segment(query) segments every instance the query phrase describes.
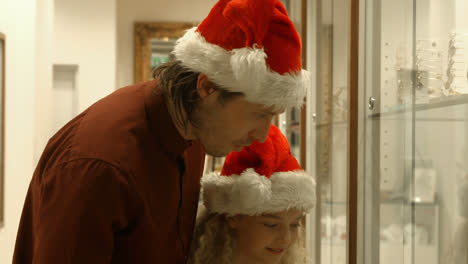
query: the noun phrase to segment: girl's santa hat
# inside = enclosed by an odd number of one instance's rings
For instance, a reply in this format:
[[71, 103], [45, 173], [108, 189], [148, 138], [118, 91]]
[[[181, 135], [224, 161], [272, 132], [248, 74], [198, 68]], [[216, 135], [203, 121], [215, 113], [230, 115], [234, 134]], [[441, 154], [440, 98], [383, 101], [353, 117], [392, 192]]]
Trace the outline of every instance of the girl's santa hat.
[[303, 171], [297, 161], [292, 155], [286, 138], [277, 127], [271, 125], [267, 140], [263, 143], [254, 142], [251, 146], [245, 147], [239, 152], [232, 152], [226, 157], [221, 174], [213, 173], [205, 175], [201, 180], [204, 205], [212, 212], [223, 213], [230, 215], [242, 214], [255, 215], [278, 212], [294, 208], [307, 211], [315, 205], [315, 182], [312, 176]]
[[307, 90], [310, 85], [309, 71], [302, 70], [301, 61], [301, 43], [300, 38], [283, 5], [279, 0], [219, 0], [210, 13], [199, 26], [188, 31], [177, 41], [173, 52], [176, 58], [186, 67], [194, 71], [206, 74], [210, 80], [228, 91], [244, 93], [247, 100], [268, 106], [285, 107], [298, 106], [302, 105]]

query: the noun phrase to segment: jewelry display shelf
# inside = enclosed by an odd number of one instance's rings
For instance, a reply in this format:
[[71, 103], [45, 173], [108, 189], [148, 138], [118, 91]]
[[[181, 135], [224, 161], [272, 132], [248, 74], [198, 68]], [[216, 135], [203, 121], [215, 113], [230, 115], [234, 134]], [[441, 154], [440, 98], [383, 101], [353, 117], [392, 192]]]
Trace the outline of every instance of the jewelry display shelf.
[[422, 99], [417, 101], [414, 105], [410, 104], [406, 104], [387, 107], [382, 111], [373, 113], [369, 115], [369, 117], [375, 119], [383, 117], [401, 114], [413, 111], [413, 110], [417, 112], [420, 111], [442, 108], [460, 105], [468, 104], [468, 94], [462, 94], [458, 95], [455, 95], [433, 98]]

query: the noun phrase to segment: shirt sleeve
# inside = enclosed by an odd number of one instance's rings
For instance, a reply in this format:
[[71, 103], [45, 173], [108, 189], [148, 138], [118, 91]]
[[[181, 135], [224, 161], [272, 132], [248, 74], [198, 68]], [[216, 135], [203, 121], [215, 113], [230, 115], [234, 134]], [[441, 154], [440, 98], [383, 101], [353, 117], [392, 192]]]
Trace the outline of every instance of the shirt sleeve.
[[135, 220], [138, 209], [137, 196], [130, 178], [114, 166], [102, 161], [89, 159], [81, 159], [61, 164], [49, 170], [33, 181], [31, 186], [32, 194], [34, 251], [32, 263], [38, 264], [65, 263], [95, 264], [111, 263], [114, 243], [114, 234], [128, 227], [131, 222]]

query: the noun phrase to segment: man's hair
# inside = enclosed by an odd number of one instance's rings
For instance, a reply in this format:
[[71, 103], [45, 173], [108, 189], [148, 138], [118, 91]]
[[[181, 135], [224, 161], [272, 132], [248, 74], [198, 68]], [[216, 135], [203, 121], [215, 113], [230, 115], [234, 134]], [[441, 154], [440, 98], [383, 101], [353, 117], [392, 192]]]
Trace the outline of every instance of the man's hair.
[[[199, 126], [196, 119], [195, 121], [194, 115], [200, 100], [200, 98], [196, 88], [197, 86], [198, 77], [200, 73], [193, 71], [182, 65], [180, 61], [174, 60], [166, 63], [160, 66], [153, 71], [153, 78], [158, 79], [158, 84], [162, 91], [165, 98], [172, 102], [176, 110], [176, 117], [186, 129], [188, 121], [195, 127]], [[232, 92], [217, 86], [213, 83], [209, 82], [213, 89], [219, 91], [219, 103], [223, 105], [236, 97], [243, 95], [243, 93], [237, 92]], [[183, 117], [185, 112], [185, 120]]]

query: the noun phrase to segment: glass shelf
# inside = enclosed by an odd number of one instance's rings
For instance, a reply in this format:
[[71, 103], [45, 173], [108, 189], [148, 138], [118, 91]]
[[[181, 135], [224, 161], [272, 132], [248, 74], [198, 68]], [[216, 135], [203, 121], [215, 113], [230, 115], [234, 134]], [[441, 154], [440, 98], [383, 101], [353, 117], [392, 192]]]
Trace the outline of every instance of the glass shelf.
[[[434, 206], [438, 206], [439, 204], [437, 200], [433, 202], [411, 202], [406, 200], [402, 200], [400, 201], [381, 201], [380, 204], [385, 205], [400, 205], [411, 206], [413, 205], [422, 207], [425, 206], [430, 207]], [[331, 206], [337, 205], [338, 206], [346, 206], [348, 202], [336, 201], [321, 201], [322, 205]]]
[[[463, 94], [459, 95], [455, 95], [443, 97], [433, 98], [428, 98], [425, 103], [420, 102], [420, 103], [417, 102], [414, 106], [414, 111], [421, 111], [449, 107], [459, 105], [468, 104], [468, 94]], [[413, 110], [411, 103], [406, 105], [399, 105], [390, 107], [386, 107], [384, 111], [378, 113], [374, 113], [369, 115], [370, 118], [377, 119], [383, 117], [395, 115], [409, 112]]]

